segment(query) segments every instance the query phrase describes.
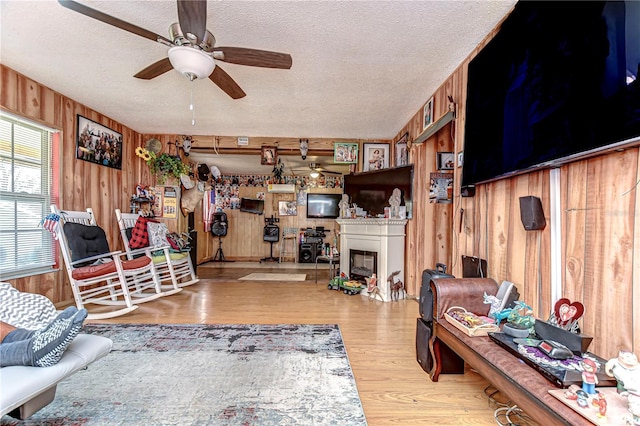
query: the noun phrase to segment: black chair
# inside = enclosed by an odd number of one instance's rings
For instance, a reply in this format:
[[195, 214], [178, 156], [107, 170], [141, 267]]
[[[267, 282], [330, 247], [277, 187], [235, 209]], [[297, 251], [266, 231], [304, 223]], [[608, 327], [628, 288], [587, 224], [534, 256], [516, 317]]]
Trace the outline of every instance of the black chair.
[[265, 258], [261, 259], [261, 262], [279, 262], [279, 258], [273, 256], [273, 244], [279, 241], [280, 233], [280, 227], [274, 223], [279, 222], [279, 219], [272, 216], [269, 218], [265, 218], [265, 225], [263, 229], [263, 241], [270, 243], [270, 256]]
[[226, 213], [222, 212], [217, 212], [213, 214], [213, 221], [211, 227], [211, 233], [219, 238], [219, 247], [212, 261], [231, 262], [225, 258], [222, 248], [222, 237], [227, 235], [228, 221]]

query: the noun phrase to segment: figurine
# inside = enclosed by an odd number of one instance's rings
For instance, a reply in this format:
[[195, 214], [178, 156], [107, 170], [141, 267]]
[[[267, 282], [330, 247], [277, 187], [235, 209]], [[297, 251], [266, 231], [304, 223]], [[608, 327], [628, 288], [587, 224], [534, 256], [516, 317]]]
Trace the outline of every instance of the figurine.
[[609, 360], [605, 366], [605, 371], [608, 376], [615, 377], [618, 383], [618, 392], [622, 395], [628, 395], [628, 408], [631, 414], [635, 417], [640, 417], [640, 364], [635, 354], [629, 351], [624, 350], [619, 352], [618, 357]]
[[597, 372], [598, 368], [594, 361], [590, 359], [586, 358], [581, 362], [582, 370], [583, 368], [582, 377], [582, 390], [586, 393], [590, 395], [596, 394], [595, 386], [598, 384]]
[[607, 406], [607, 402], [605, 398], [605, 396], [602, 392], [598, 392], [598, 397], [597, 402], [599, 414], [600, 417], [604, 417], [606, 416]]
[[348, 194], [343, 194], [340, 202], [339, 203], [340, 217], [342, 218], [346, 218], [348, 217], [349, 209], [349, 198]]
[[393, 191], [391, 196], [389, 200], [389, 203], [391, 207], [390, 210], [390, 218], [398, 218], [399, 216], [399, 208], [401, 201], [401, 191], [399, 188], [395, 188]]
[[588, 406], [588, 394], [581, 389], [576, 392], [577, 398], [577, 403], [580, 407], [585, 408]]
[[376, 297], [379, 293], [379, 289], [377, 285], [377, 277], [375, 273], [374, 272], [370, 278], [364, 278], [367, 283], [367, 291], [369, 294], [369, 298], [376, 298]]
[[375, 289], [373, 288], [377, 287], [377, 277], [375, 273], [374, 272], [370, 278], [365, 278], [365, 280], [367, 283], [367, 290], [370, 294]]
[[565, 398], [569, 399], [570, 400], [577, 400], [577, 391], [580, 390], [580, 387], [574, 384], [572, 384], [565, 390], [564, 394]]

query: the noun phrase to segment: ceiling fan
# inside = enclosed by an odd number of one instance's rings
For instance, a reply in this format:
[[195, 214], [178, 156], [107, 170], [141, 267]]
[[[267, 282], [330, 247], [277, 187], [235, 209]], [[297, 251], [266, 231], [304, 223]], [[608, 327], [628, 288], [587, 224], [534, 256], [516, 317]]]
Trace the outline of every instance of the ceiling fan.
[[58, 0], [61, 5], [71, 10], [113, 26], [159, 43], [169, 47], [168, 56], [152, 64], [140, 71], [133, 77], [150, 80], [174, 68], [192, 80], [208, 78], [232, 98], [236, 100], [247, 95], [232, 78], [214, 62], [219, 61], [249, 66], [282, 69], [291, 69], [292, 59], [289, 54], [239, 47], [215, 47], [215, 38], [206, 28], [207, 0], [177, 0], [178, 22], [171, 25], [169, 29], [169, 39], [140, 27], [86, 6], [72, 0]]
[[314, 178], [314, 179], [322, 175], [332, 174], [337, 175], [341, 175], [344, 173], [337, 171], [332, 171], [322, 167], [319, 163], [315, 162], [310, 162], [307, 169], [296, 169], [292, 171], [297, 172], [309, 172], [310, 177]]

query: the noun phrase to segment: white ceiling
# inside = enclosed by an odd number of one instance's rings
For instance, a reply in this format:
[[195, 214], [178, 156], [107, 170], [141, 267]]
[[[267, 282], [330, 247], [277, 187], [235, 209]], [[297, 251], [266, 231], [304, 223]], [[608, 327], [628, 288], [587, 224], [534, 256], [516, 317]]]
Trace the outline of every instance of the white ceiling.
[[[459, 64], [511, 9], [516, 0], [495, 1], [209, 1], [207, 27], [217, 39], [217, 45], [245, 47], [290, 53], [294, 63], [290, 70], [277, 70], [217, 62], [246, 92], [246, 98], [233, 100], [207, 79], [193, 83], [197, 124], [192, 127], [188, 109], [191, 82], [174, 70], [149, 81], [133, 78], [135, 73], [167, 55], [165, 46], [86, 17], [63, 7], [55, 1], [13, 1], [1, 0], [1, 32], [0, 55], [2, 63], [55, 90], [139, 132], [196, 135], [378, 139], [392, 139]], [[169, 24], [178, 21], [175, 1], [81, 1], [83, 4], [167, 37]]]

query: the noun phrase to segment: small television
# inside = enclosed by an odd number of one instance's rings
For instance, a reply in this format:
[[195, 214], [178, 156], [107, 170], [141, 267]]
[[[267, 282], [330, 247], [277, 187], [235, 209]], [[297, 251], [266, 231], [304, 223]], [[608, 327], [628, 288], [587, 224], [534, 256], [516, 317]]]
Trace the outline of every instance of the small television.
[[241, 198], [240, 203], [240, 211], [256, 214], [263, 214], [264, 208], [264, 200], [245, 198]]
[[320, 219], [333, 219], [338, 218], [340, 213], [339, 204], [343, 194], [312, 193], [307, 193], [307, 218]]

